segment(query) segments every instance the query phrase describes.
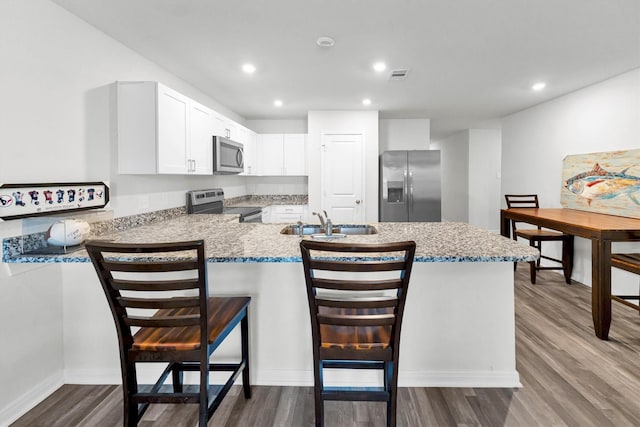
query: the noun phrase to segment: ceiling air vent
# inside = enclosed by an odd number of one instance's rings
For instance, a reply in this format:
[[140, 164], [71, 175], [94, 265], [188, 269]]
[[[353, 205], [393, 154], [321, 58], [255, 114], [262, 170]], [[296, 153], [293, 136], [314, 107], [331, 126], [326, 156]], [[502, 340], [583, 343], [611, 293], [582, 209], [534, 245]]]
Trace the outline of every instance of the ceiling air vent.
[[409, 70], [407, 69], [395, 69], [397, 70], [392, 70], [389, 76], [389, 80], [394, 81], [401, 81], [406, 79]]

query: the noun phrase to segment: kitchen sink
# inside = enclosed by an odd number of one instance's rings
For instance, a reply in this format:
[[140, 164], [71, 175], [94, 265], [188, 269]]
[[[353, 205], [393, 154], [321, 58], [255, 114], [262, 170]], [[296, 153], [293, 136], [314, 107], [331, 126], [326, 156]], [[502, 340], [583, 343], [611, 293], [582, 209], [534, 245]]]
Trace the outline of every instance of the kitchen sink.
[[[334, 225], [332, 228], [332, 234], [359, 235], [369, 235], [378, 233], [376, 228], [371, 225], [349, 224], [344, 224], [340, 225]], [[302, 224], [302, 235], [325, 234], [325, 229], [316, 224]], [[288, 225], [281, 230], [281, 234], [290, 235], [300, 235], [300, 225]]]

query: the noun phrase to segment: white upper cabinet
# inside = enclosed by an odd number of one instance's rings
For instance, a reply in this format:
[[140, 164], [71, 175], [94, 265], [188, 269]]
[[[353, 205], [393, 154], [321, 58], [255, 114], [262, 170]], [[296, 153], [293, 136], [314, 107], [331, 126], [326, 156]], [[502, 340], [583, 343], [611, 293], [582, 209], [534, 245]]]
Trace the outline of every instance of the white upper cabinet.
[[190, 167], [191, 173], [203, 175], [209, 175], [213, 174], [213, 140], [214, 112], [210, 109], [194, 101], [191, 101], [190, 112], [191, 133], [190, 140], [190, 153], [189, 158], [191, 162]]
[[226, 124], [227, 120], [226, 117], [222, 116], [221, 114], [217, 113], [214, 112], [214, 117], [213, 115], [214, 123], [214, 135], [219, 136], [227, 137], [227, 128]]
[[157, 172], [161, 174], [181, 174], [189, 171], [189, 130], [190, 99], [168, 88], [158, 84], [157, 89], [158, 132], [156, 137], [157, 141]]
[[213, 111], [181, 94], [157, 82], [117, 82], [117, 93], [118, 171], [122, 174], [212, 174], [212, 138], [215, 128], [215, 124]]
[[306, 142], [306, 134], [260, 134], [258, 137], [258, 144], [261, 155], [260, 174], [268, 176], [270, 175], [283, 176], [300, 176], [307, 175]]
[[244, 171], [243, 175], [258, 175], [260, 174], [258, 158], [256, 151], [257, 147], [256, 144], [257, 138], [257, 134], [249, 129], [244, 127], [241, 129], [243, 133], [242, 137], [243, 141], [242, 141], [244, 148]]
[[232, 140], [237, 142], [241, 142], [243, 130], [242, 132], [242, 126], [230, 119], [220, 114], [216, 113], [215, 116], [215, 135], [224, 137]]
[[284, 175], [283, 170], [283, 134], [260, 134], [258, 138], [258, 143], [261, 154], [261, 175], [272, 176]]
[[227, 138], [237, 142], [241, 142], [240, 131], [239, 129], [240, 125], [239, 125], [233, 121], [228, 119], [226, 122], [226, 133]]
[[306, 134], [285, 134], [283, 142], [283, 163], [284, 175], [303, 176], [308, 174], [307, 168], [306, 145]]

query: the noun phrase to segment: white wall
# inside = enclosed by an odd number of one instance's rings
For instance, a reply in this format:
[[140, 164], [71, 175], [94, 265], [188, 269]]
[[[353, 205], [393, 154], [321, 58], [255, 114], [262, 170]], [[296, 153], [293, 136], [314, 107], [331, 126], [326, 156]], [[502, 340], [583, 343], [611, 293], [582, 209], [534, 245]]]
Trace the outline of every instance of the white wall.
[[[503, 118], [502, 139], [502, 193], [538, 193], [542, 207], [560, 207], [562, 160], [566, 155], [584, 153], [631, 149], [637, 149], [640, 145], [640, 68], [603, 82]], [[591, 284], [591, 250], [589, 241], [578, 238], [574, 254], [575, 262], [573, 278], [585, 284]], [[560, 248], [554, 248], [557, 256]]]
[[11, 422], [38, 402], [45, 398], [63, 384], [64, 353], [63, 348], [63, 311], [61, 265], [42, 265], [35, 268], [31, 267], [27, 272], [13, 276], [9, 276], [8, 268], [0, 268], [0, 291], [3, 295], [0, 299], [0, 340], [2, 348], [0, 352], [0, 425]]
[[499, 233], [499, 211], [501, 204], [501, 183], [500, 179], [501, 165], [501, 131], [497, 129], [471, 129], [467, 132], [469, 137], [468, 170], [468, 203], [469, 223], [494, 232]]
[[307, 118], [303, 119], [294, 119], [256, 120], [246, 120], [245, 126], [257, 133], [267, 134], [270, 133], [307, 133]]
[[321, 143], [323, 133], [333, 132], [338, 133], [362, 133], [364, 137], [365, 155], [364, 163], [365, 171], [365, 221], [374, 222], [378, 220], [378, 198], [379, 152], [378, 111], [309, 111], [308, 116], [308, 154], [310, 159], [309, 164], [309, 211], [318, 211], [322, 209], [321, 180], [321, 166], [319, 160], [313, 162], [313, 159], [321, 159]]
[[462, 131], [440, 141], [432, 141], [430, 148], [441, 150], [442, 184], [442, 221], [448, 221], [469, 222], [469, 131]]
[[[0, 105], [0, 145], [2, 152], [0, 183], [25, 183], [103, 180], [111, 182], [112, 206], [117, 216], [185, 205], [185, 190], [221, 185], [231, 196], [245, 194], [244, 177], [140, 176], [118, 176], [115, 171], [115, 108], [113, 83], [117, 80], [157, 80], [240, 122], [241, 118], [191, 86], [47, 0], [3, 0], [0, 4], [0, 81], [4, 83]], [[3, 296], [0, 300], [0, 341], [3, 347], [0, 374], [0, 424], [26, 409], [61, 383], [64, 362], [62, 349], [63, 309], [62, 291], [65, 284], [57, 266], [15, 266], [1, 265], [0, 270], [0, 287]], [[0, 222], [0, 238], [21, 234], [21, 221]]]
[[379, 152], [390, 150], [424, 150], [429, 149], [430, 139], [430, 119], [381, 119], [379, 122]]
[[[8, 66], [0, 67], [0, 77], [6, 84], [3, 90], [3, 101], [0, 107], [0, 139], [3, 143], [3, 158], [10, 159], [0, 169], [0, 182], [53, 182], [95, 180], [111, 181], [113, 201], [112, 206], [117, 216], [184, 205], [184, 192], [189, 189], [225, 184], [235, 187], [234, 192], [243, 192], [243, 177], [234, 177], [234, 181], [219, 177], [117, 175], [115, 161], [115, 92], [113, 83], [117, 80], [157, 80], [238, 121], [242, 119], [196, 89], [47, 0], [24, 1], [9, 0], [2, 2], [2, 59]], [[135, 197], [142, 194], [149, 196], [149, 203]]]
[[258, 176], [256, 177], [246, 177], [246, 186], [245, 186], [247, 194], [256, 195], [304, 195], [308, 194], [308, 177], [286, 177]]

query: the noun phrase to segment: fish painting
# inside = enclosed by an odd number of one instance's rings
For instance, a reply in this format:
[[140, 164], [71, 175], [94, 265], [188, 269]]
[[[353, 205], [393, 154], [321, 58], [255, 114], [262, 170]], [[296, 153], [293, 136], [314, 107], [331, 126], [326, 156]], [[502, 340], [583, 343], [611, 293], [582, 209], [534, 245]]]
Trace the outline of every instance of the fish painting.
[[607, 200], [623, 195], [627, 195], [636, 205], [640, 205], [640, 194], [636, 194], [640, 189], [640, 177], [630, 175], [626, 174], [630, 166], [618, 172], [611, 172], [604, 169], [597, 162], [590, 171], [583, 172], [571, 177], [565, 181], [564, 187], [572, 193], [587, 200], [589, 206], [594, 199]]

